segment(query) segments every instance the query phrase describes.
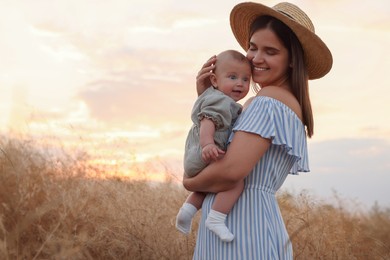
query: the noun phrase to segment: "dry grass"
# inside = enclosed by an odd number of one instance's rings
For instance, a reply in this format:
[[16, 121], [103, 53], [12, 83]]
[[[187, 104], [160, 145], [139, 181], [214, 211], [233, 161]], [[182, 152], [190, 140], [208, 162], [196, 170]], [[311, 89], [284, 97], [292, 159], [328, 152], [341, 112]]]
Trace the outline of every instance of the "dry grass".
[[[0, 259], [187, 259], [191, 259], [195, 241], [196, 231], [187, 239], [174, 229], [174, 221], [177, 211], [187, 194], [181, 187], [169, 180], [162, 184], [152, 184], [146, 181], [131, 181], [122, 177], [109, 174], [110, 169], [97, 168], [89, 164], [85, 153], [74, 157], [64, 154], [51, 155], [32, 141], [12, 140], [1, 138], [0, 146]], [[352, 213], [344, 208], [341, 202], [339, 207], [316, 201], [307, 194], [294, 196], [286, 193], [279, 196], [280, 205], [292, 240], [296, 259], [390, 259], [390, 211], [374, 207], [368, 212], [358, 212]], [[196, 230], [198, 215], [193, 228]], [[140, 173], [146, 174], [143, 169], [139, 169]]]

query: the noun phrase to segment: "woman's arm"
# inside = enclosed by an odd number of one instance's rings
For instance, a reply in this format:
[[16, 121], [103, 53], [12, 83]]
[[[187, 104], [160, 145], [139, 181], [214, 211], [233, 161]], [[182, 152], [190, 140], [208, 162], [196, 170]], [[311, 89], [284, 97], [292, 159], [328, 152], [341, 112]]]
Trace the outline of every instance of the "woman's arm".
[[236, 132], [232, 141], [225, 155], [222, 159], [212, 163], [203, 170], [195, 177], [183, 179], [183, 184], [186, 189], [190, 191], [211, 192], [215, 193], [227, 190], [233, 188], [236, 183], [244, 179], [250, 172], [255, 165], [260, 159], [270, 146], [271, 141], [256, 134], [240, 131]]
[[196, 78], [196, 82], [197, 92], [198, 96], [202, 94], [207, 88], [211, 86], [210, 76], [212, 73], [213, 68], [214, 70], [216, 60], [216, 56], [214, 55], [203, 65]]

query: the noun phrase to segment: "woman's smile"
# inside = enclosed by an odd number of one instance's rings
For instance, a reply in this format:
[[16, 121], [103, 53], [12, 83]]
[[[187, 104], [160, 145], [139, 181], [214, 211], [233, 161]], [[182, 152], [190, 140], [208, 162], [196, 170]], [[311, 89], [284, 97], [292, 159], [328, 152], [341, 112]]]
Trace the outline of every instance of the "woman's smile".
[[258, 67], [253, 67], [254, 70], [259, 71], [264, 71], [268, 70], [268, 68]]

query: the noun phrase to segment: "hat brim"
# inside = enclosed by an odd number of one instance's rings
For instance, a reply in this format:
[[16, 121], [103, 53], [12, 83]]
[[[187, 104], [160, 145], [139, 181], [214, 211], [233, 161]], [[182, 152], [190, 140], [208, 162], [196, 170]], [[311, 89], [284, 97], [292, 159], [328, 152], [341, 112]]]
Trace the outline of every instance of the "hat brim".
[[232, 10], [230, 16], [230, 24], [234, 35], [238, 42], [245, 51], [247, 51], [249, 46], [249, 39], [250, 27], [251, 25], [257, 17], [265, 15], [272, 16], [286, 24], [296, 35], [300, 42], [304, 51], [304, 59], [307, 67], [309, 79], [317, 79], [322, 77], [328, 73], [332, 67], [333, 60], [331, 52], [323, 41], [314, 33], [285, 15], [267, 6], [257, 3], [248, 2], [236, 5]]

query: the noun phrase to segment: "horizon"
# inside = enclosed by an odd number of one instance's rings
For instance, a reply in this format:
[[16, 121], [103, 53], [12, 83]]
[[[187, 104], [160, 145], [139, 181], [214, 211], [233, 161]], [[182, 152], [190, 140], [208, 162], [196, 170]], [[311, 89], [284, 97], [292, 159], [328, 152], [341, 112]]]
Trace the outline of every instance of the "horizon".
[[[58, 139], [67, 147], [79, 147], [109, 161], [114, 158], [143, 163], [160, 162], [180, 173], [186, 135], [191, 125], [190, 113], [196, 97], [195, 76], [202, 65], [209, 57], [226, 49], [235, 49], [245, 53], [236, 42], [229, 26], [229, 13], [233, 6], [241, 1], [210, 2], [203, 0], [191, 3], [176, 1], [160, 2], [156, 0], [134, 1], [115, 0], [110, 2], [71, 1], [57, 2], [42, 0], [33, 3], [26, 0], [17, 1], [5, 0], [0, 11], [2, 41], [0, 43], [0, 53], [2, 58], [0, 78], [0, 133], [6, 135], [13, 133], [28, 134], [37, 139]], [[308, 141], [311, 172], [289, 177], [282, 188], [293, 191], [308, 190], [323, 198], [332, 197], [335, 191], [343, 198], [359, 201], [368, 207], [376, 203], [386, 207], [390, 206], [390, 193], [387, 186], [390, 181], [390, 121], [386, 119], [390, 113], [390, 74], [390, 2], [386, 0], [372, 2], [364, 0], [321, 1], [297, 0], [292, 2], [304, 10], [311, 18], [318, 34], [332, 52], [334, 60], [332, 71], [323, 78], [309, 82], [315, 122], [314, 137]], [[264, 5], [272, 6], [280, 1], [262, 1]]]

